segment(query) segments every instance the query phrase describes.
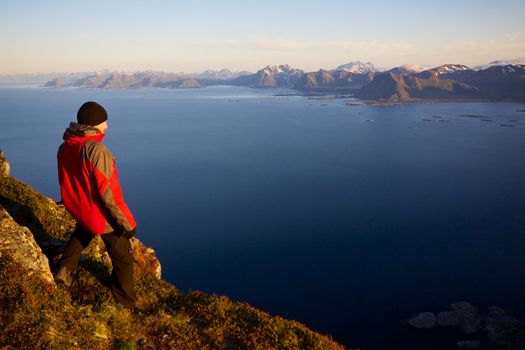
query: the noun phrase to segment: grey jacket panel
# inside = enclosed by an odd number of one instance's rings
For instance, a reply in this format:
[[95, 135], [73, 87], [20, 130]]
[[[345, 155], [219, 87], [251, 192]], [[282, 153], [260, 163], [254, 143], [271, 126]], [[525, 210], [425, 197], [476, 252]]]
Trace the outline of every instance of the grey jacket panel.
[[86, 140], [82, 150], [82, 156], [90, 162], [98, 171], [104, 175], [107, 180], [104, 185], [104, 188], [99, 188], [99, 193], [102, 193], [101, 198], [108, 212], [109, 217], [106, 217], [105, 229], [105, 233], [119, 230], [121, 227], [128, 231], [134, 228], [129, 222], [115, 201], [114, 197], [113, 190], [110, 184], [115, 168], [114, 164], [115, 159], [107, 147], [101, 143], [95, 140]]

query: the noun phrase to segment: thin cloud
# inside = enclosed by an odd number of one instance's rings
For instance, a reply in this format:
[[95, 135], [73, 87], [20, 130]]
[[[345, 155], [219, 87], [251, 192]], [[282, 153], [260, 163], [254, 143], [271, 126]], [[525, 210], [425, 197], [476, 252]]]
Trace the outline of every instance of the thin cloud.
[[511, 32], [513, 33], [508, 33], [507, 32], [506, 37], [512, 41], [515, 41], [525, 39], [525, 33], [523, 32]]
[[309, 47], [309, 44], [296, 40], [286, 38], [262, 36], [257, 37], [247, 37], [243, 38], [225, 37], [205, 37], [200, 39], [200, 43], [204, 45], [241, 48], [248, 49], [265, 49], [288, 50], [304, 49]]
[[255, 49], [294, 50], [325, 48], [349, 50], [410, 50], [415, 48], [414, 45], [406, 43], [392, 43], [376, 41], [331, 40], [323, 41], [310, 41], [298, 40], [289, 38], [261, 36], [259, 37], [205, 37], [200, 39], [201, 44], [206, 45], [228, 47], [233, 47], [243, 49]]

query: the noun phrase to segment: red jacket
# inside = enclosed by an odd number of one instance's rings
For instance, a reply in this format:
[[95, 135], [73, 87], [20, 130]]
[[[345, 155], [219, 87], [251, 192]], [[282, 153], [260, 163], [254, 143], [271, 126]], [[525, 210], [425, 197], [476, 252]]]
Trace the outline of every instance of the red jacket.
[[58, 162], [58, 175], [61, 191], [62, 200], [66, 209], [82, 227], [94, 234], [102, 234], [123, 229], [130, 231], [136, 227], [136, 223], [124, 200], [118, 178], [117, 170], [114, 158], [106, 146], [101, 143], [104, 136], [99, 130], [93, 127], [72, 122], [63, 135], [64, 142], [59, 148], [57, 156]]

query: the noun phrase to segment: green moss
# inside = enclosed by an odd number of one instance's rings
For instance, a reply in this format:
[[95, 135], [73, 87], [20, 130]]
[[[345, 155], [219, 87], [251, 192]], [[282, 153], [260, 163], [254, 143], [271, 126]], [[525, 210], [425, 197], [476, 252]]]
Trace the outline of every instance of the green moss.
[[75, 225], [74, 219], [61, 207], [57, 206], [44, 196], [33, 189], [28, 185], [12, 177], [0, 177], [0, 203], [20, 225], [26, 226], [31, 230], [34, 235], [36, 240], [49, 237], [56, 239], [66, 239], [73, 230]]

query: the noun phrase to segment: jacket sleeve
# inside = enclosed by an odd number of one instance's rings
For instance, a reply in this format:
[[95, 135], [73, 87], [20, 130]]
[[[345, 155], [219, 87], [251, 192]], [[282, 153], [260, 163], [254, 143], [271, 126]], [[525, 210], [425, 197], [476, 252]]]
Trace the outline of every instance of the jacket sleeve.
[[136, 227], [136, 223], [129, 209], [124, 200], [120, 184], [118, 178], [117, 170], [114, 158], [105, 145], [97, 142], [87, 157], [92, 165], [94, 182], [95, 182], [98, 194], [109, 216], [108, 221], [113, 226], [115, 223], [126, 231], [130, 231]]

